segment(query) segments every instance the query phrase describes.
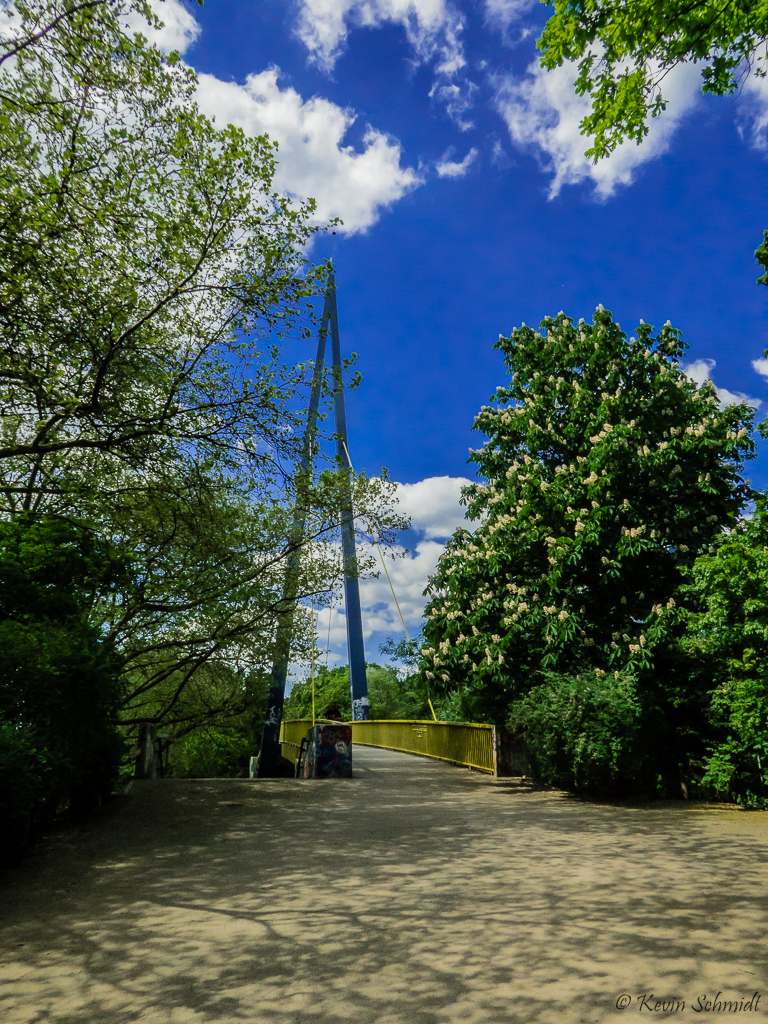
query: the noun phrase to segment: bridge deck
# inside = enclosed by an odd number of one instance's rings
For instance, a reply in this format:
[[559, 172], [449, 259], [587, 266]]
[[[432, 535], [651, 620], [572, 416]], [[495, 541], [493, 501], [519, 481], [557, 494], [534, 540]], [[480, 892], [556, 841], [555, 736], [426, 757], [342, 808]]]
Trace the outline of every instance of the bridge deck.
[[[446, 764], [370, 748], [355, 748], [355, 779], [332, 781], [163, 781], [138, 783], [82, 831], [53, 835], [27, 863], [3, 876], [0, 1019], [5, 1024], [229, 1024], [337, 1024], [348, 1021], [386, 1024], [548, 1024], [644, 1020], [637, 996], [685, 998], [687, 1016], [700, 993], [749, 995], [766, 985], [766, 815], [660, 807], [636, 808], [584, 804], [555, 793], [531, 792]], [[614, 1009], [622, 992], [633, 996], [629, 1010]], [[699, 1021], [724, 1017], [692, 1014]]]

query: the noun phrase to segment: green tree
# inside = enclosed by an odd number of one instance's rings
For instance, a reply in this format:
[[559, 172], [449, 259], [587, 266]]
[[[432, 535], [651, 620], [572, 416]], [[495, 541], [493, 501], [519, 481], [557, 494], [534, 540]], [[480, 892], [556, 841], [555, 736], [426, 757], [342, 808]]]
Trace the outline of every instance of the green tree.
[[524, 325], [497, 343], [512, 379], [478, 415], [474, 426], [488, 438], [470, 457], [484, 481], [464, 489], [469, 518], [479, 522], [475, 534], [460, 528], [449, 542], [430, 587], [422, 671], [427, 678], [461, 693], [474, 718], [505, 721], [511, 704], [542, 679], [542, 672], [632, 675], [643, 683], [646, 711], [659, 715], [675, 735], [691, 727], [687, 665], [677, 666], [674, 640], [681, 628], [664, 610], [679, 603], [683, 569], [716, 542], [724, 527], [734, 525], [750, 491], [740, 474], [743, 460], [755, 454], [749, 430], [754, 411], [743, 404], [720, 409], [712, 383], [697, 386], [678, 366], [685, 349], [679, 332], [667, 324], [658, 333], [641, 321], [635, 338], [627, 338], [608, 311], [598, 307], [591, 325], [560, 314], [542, 321], [540, 333]]
[[[367, 663], [367, 677], [371, 716], [374, 720], [431, 718], [424, 691], [423, 683], [416, 675], [402, 680], [394, 667]], [[331, 702], [337, 703], [345, 720], [351, 720], [351, 703], [348, 666], [340, 666], [329, 670], [323, 664], [318, 668], [315, 678], [315, 711], [318, 718]], [[293, 686], [285, 705], [285, 718], [295, 719], [312, 718], [312, 684], [310, 679]]]
[[[271, 678], [264, 672], [238, 672], [226, 665], [213, 663], [196, 672], [182, 695], [183, 708], [178, 711], [180, 726], [169, 726], [176, 738], [169, 751], [167, 766], [170, 775], [188, 777], [247, 777], [250, 758], [259, 752], [267, 701], [267, 693]], [[219, 708], [214, 716], [210, 713], [213, 708]]]
[[[176, 733], [245, 712], [259, 697], [260, 690], [243, 689], [237, 680], [260, 677], [269, 672], [275, 653], [276, 626], [284, 609], [283, 588], [287, 565], [296, 552], [297, 541], [291, 539], [296, 489], [288, 486], [282, 495], [265, 495], [260, 502], [229, 496], [225, 480], [219, 493], [183, 491], [185, 502], [167, 494], [142, 507], [134, 523], [127, 517], [124, 528], [131, 560], [136, 567], [136, 582], [102, 603], [100, 613], [124, 658], [125, 694], [120, 717], [127, 726], [149, 719]], [[291, 656], [300, 663], [310, 661], [312, 618], [304, 602], [312, 598], [316, 605], [326, 602], [341, 584], [343, 571], [337, 539], [339, 491], [345, 484], [334, 472], [325, 471], [314, 486], [303, 486], [301, 497], [308, 517], [306, 535], [300, 543], [296, 599], [298, 604], [292, 627]], [[383, 476], [371, 482], [361, 473], [354, 480], [354, 514], [386, 541], [402, 523], [396, 511], [393, 485]], [[372, 570], [373, 559], [359, 556], [357, 569], [363, 575]], [[203, 685], [207, 695], [205, 703], [191, 696]], [[223, 684], [211, 688], [211, 671]]]
[[687, 582], [682, 591], [686, 605], [677, 612], [687, 627], [680, 643], [695, 665], [710, 695], [708, 714], [711, 730], [707, 750], [700, 764], [699, 782], [702, 787], [736, 799], [748, 806], [768, 806], [768, 513], [765, 496], [759, 496], [753, 516], [745, 518], [720, 539], [713, 553], [699, 557], [686, 573]]
[[748, 0], [723, 5], [707, 0], [696, 2], [634, 0], [630, 3], [596, 3], [591, 0], [554, 0], [554, 14], [548, 19], [539, 42], [542, 66], [551, 70], [567, 61], [578, 61], [579, 74], [575, 84], [577, 94], [590, 96], [591, 110], [581, 123], [582, 133], [592, 138], [592, 145], [585, 153], [596, 160], [609, 154], [626, 138], [640, 143], [648, 132], [648, 119], [666, 109], [661, 87], [667, 74], [678, 64], [693, 62], [702, 66], [702, 92], [720, 96], [734, 94], [748, 70], [760, 77], [766, 75], [764, 42], [768, 31], [768, 9]]
[[[228, 714], [244, 700], [241, 690], [208, 685], [208, 705], [183, 694], [198, 673], [200, 683], [269, 667], [286, 566], [295, 545], [291, 538], [307, 367], [283, 365], [278, 345], [286, 333], [305, 334], [312, 322], [309, 302], [325, 282], [327, 267], [312, 267], [305, 257], [314, 203], [295, 204], [274, 190], [276, 147], [266, 136], [251, 138], [232, 126], [217, 128], [194, 105], [195, 72], [126, 30], [128, 14], [155, 21], [145, 2], [14, 0], [0, 12], [0, 415], [0, 516], [67, 517], [130, 562], [131, 573], [99, 594], [88, 615], [122, 657], [122, 720], [130, 726], [143, 717], [183, 730]], [[310, 518], [298, 598], [329, 593], [341, 573], [332, 537], [337, 528], [340, 480], [327, 472], [304, 495]], [[394, 521], [379, 514], [392, 486], [360, 476], [355, 481], [355, 507], [386, 534]], [[298, 617], [295, 647], [306, 650], [307, 625]]]
[[263, 345], [304, 324], [305, 304], [325, 278], [304, 257], [313, 203], [294, 204], [273, 190], [276, 146], [265, 136], [251, 138], [231, 125], [218, 130], [194, 105], [195, 73], [124, 30], [124, 15], [133, 10], [150, 17], [144, 3], [15, 2], [3, 8], [8, 23], [0, 37], [0, 381], [2, 488], [8, 508], [79, 508], [121, 496], [149, 478], [159, 487], [165, 474], [177, 475], [207, 459], [247, 478], [295, 450], [290, 403], [303, 374], [280, 364], [276, 347], [264, 358]]
[[647, 790], [649, 780], [643, 778], [646, 768], [647, 743], [643, 743], [643, 717], [635, 679], [630, 675], [608, 676], [592, 671], [569, 677], [547, 672], [540, 684], [513, 705], [508, 725], [516, 732], [522, 730], [526, 738], [527, 751], [535, 774], [546, 783], [579, 792], [595, 793], [604, 796], [619, 796], [645, 782]]
[[332, 703], [338, 704], [342, 720], [351, 721], [351, 698], [348, 666], [339, 666], [329, 669], [323, 664], [316, 668], [314, 686], [311, 678], [293, 685], [284, 705], [284, 716], [285, 720], [296, 719], [313, 719], [313, 688], [314, 690], [314, 712], [316, 718], [321, 718], [326, 708]]
[[92, 609], [106, 589], [118, 589], [129, 570], [106, 544], [77, 526], [66, 522], [21, 516], [10, 523], [0, 522], [0, 787], [0, 812], [6, 825], [6, 856], [24, 840], [31, 825], [65, 805], [76, 811], [87, 809], [111, 793], [124, 747], [116, 725], [122, 695], [120, 655], [105, 632], [91, 621]]

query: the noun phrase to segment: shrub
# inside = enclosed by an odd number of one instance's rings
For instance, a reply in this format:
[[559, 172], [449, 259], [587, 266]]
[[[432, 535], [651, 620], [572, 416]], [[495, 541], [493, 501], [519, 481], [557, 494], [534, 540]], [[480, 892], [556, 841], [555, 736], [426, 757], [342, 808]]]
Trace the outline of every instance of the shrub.
[[711, 704], [711, 715], [727, 738], [710, 745], [708, 755], [705, 759], [701, 785], [714, 791], [716, 796], [730, 796], [746, 807], [768, 809], [768, 688], [763, 681], [754, 679], [731, 680], [714, 692]]
[[0, 833], [0, 863], [7, 863], [13, 860], [26, 845], [34, 822], [49, 799], [57, 790], [57, 775], [68, 767], [58, 762], [37, 741], [32, 729], [3, 722], [0, 726], [0, 819], [4, 825]]
[[5, 859], [18, 853], [37, 823], [66, 807], [79, 814], [102, 801], [113, 790], [123, 746], [116, 724], [120, 692], [120, 660], [102, 631], [88, 620], [94, 593], [120, 571], [107, 550], [84, 531], [62, 521], [20, 517], [10, 523], [0, 523], [0, 814], [15, 822], [5, 846]]
[[546, 675], [543, 682], [512, 706], [508, 724], [514, 732], [524, 731], [533, 770], [544, 782], [581, 793], [605, 796], [620, 796], [642, 789], [644, 758], [641, 748], [641, 710], [633, 677], [624, 675], [585, 673], [575, 677], [553, 674]]
[[169, 773], [176, 777], [199, 778], [230, 778], [242, 776], [250, 758], [259, 751], [254, 745], [254, 740], [250, 734], [238, 728], [219, 728], [211, 726], [198, 728], [172, 746], [169, 761]]

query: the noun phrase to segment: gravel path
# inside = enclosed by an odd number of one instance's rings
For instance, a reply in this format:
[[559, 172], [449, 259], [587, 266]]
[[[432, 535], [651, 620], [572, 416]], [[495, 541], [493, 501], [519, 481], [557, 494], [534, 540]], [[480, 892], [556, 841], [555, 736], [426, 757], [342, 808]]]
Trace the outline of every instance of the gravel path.
[[[29, 861], [0, 878], [3, 926], [0, 944], [0, 1024], [306, 1024], [561, 1024], [632, 1024], [647, 1019], [768, 1022], [768, 814], [676, 807], [631, 808], [582, 803], [558, 793], [529, 792], [476, 773], [420, 758], [357, 747], [354, 780], [192, 781], [138, 782], [81, 831], [66, 832], [41, 845]], [[757, 1009], [696, 1011], [721, 992], [720, 1001], [762, 996]], [[622, 993], [632, 997], [628, 1010], [615, 1008]]]

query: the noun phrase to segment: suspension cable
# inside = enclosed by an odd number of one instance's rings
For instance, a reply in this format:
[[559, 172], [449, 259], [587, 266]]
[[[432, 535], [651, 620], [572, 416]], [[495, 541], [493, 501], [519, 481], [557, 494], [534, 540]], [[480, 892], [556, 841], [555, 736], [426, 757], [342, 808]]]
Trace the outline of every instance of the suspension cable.
[[[374, 538], [374, 542], [378, 551], [393, 598], [406, 636], [409, 643], [412, 641], [408, 631], [390, 576], [388, 572], [385, 560], [378, 540], [371, 529], [368, 523], [369, 531]], [[349, 454], [346, 443], [342, 441], [349, 465], [350, 470], [354, 471]]]

